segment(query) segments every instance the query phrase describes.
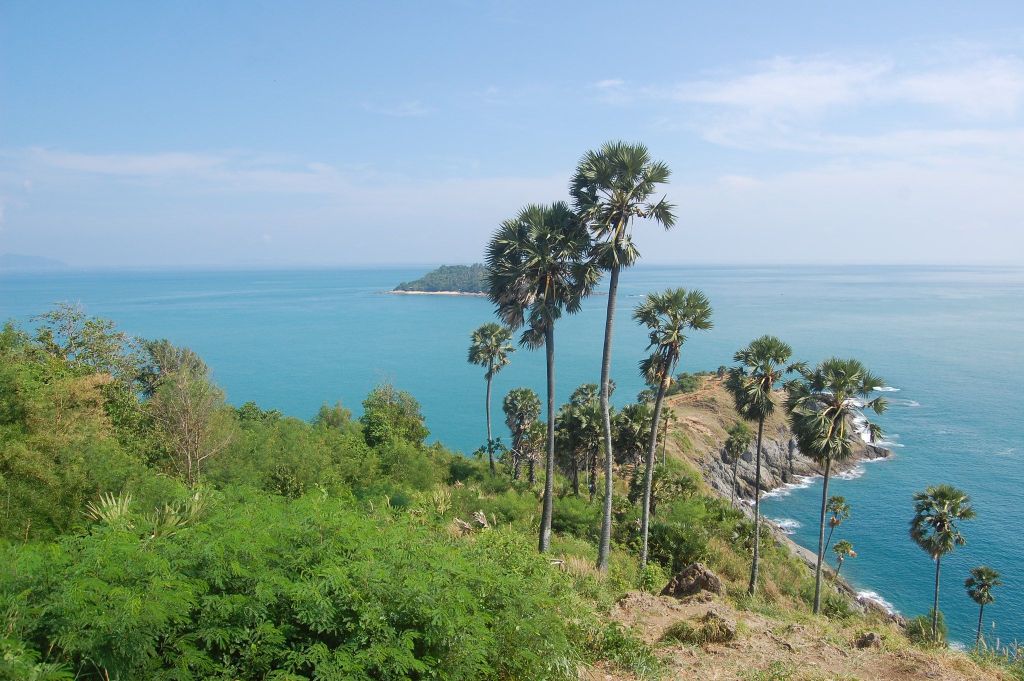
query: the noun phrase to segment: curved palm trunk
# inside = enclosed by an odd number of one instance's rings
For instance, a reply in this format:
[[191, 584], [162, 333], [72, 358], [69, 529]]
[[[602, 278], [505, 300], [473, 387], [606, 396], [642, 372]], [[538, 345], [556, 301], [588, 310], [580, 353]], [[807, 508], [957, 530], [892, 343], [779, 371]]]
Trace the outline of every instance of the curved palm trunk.
[[555, 383], [554, 340], [553, 325], [548, 323], [545, 333], [545, 341], [547, 372], [547, 440], [544, 490], [542, 515], [539, 542], [539, 550], [542, 554], [547, 551], [550, 545], [550, 539], [553, 508], [554, 452], [555, 400]]
[[495, 462], [493, 455], [493, 443], [492, 432], [491, 415], [492, 369], [489, 369], [487, 377], [486, 400], [485, 410], [486, 414], [487, 438], [487, 448], [490, 472], [493, 476], [496, 472]]
[[975, 645], [975, 649], [980, 648], [982, 632], [984, 603], [981, 603], [980, 605]]
[[604, 467], [605, 477], [605, 493], [602, 525], [597, 566], [600, 571], [607, 571], [610, 551], [613, 482], [612, 473], [613, 460], [612, 437], [609, 398], [609, 386], [612, 338], [618, 281], [620, 268], [617, 263], [612, 266], [610, 276], [601, 372], [600, 399], [604, 435], [605, 453]]
[[652, 425], [646, 461], [643, 501], [641, 521], [641, 534], [642, 540], [640, 558], [640, 569], [644, 569], [647, 563], [648, 553], [648, 534], [651, 509], [652, 484], [657, 442], [658, 427], [664, 398], [667, 388], [667, 382], [670, 372], [666, 372], [660, 383], [655, 403]]
[[836, 526], [830, 524], [830, 529], [825, 543], [824, 552], [826, 556]]
[[813, 613], [817, 615], [820, 611], [821, 578], [822, 567], [824, 556], [824, 548], [825, 532], [824, 532], [829, 479], [830, 479], [831, 458], [826, 458], [824, 476], [819, 528], [819, 543], [815, 574], [815, 587], [813, 607]]
[[754, 512], [754, 534], [753, 555], [750, 579], [747, 592], [751, 595], [756, 594], [759, 572], [760, 521], [759, 503], [760, 499], [761, 476], [762, 444], [764, 418], [760, 417], [758, 426], [756, 460]]
[[936, 564], [933, 607], [932, 614], [932, 638], [933, 642], [937, 642], [938, 638], [937, 634], [940, 580], [941, 556], [937, 556], [935, 560]]
[[843, 562], [844, 562], [842, 558], [839, 558], [838, 561], [837, 567], [835, 573], [835, 581], [838, 581], [839, 576]]

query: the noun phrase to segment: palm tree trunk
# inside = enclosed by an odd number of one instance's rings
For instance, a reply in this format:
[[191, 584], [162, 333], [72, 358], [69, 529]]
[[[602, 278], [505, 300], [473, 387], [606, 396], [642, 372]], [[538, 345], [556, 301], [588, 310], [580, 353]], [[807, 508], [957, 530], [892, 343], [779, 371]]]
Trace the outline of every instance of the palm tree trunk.
[[668, 418], [664, 422], [662, 437], [662, 464], [665, 465], [667, 464], [667, 440]]
[[738, 466], [740, 457], [738, 455], [733, 462], [732, 489], [731, 503], [734, 507], [736, 505], [737, 485]]
[[757, 438], [754, 509], [754, 534], [753, 555], [750, 579], [747, 592], [752, 595], [756, 594], [759, 571], [760, 522], [759, 504], [761, 481], [761, 457], [764, 418], [760, 417], [759, 421]]
[[656, 452], [658, 428], [664, 398], [667, 387], [667, 380], [671, 372], [666, 368], [665, 374], [660, 382], [654, 408], [652, 425], [646, 461], [643, 501], [641, 521], [641, 534], [642, 540], [640, 558], [640, 567], [642, 571], [646, 566], [648, 555], [648, 535], [651, 507], [651, 499], [653, 475]]
[[936, 565], [934, 589], [934, 595], [932, 615], [932, 638], [933, 642], [938, 642], [937, 632], [939, 600], [940, 574], [941, 564], [941, 556], [936, 556]]
[[590, 502], [592, 503], [596, 495], [597, 484], [596, 481], [597, 455], [597, 451], [591, 453], [590, 458], [589, 471], [589, 490]]
[[491, 416], [491, 402], [492, 380], [491, 372], [489, 369], [487, 378], [486, 399], [486, 405], [485, 410], [486, 414], [487, 436], [487, 448], [489, 464], [489, 469], [492, 476], [496, 473], [496, 469], [493, 454], [493, 446]]
[[981, 603], [980, 605], [976, 636], [975, 647], [976, 649], [980, 648], [982, 632], [984, 603]]
[[543, 504], [539, 543], [539, 550], [542, 554], [547, 551], [550, 545], [550, 540], [553, 506], [554, 455], [555, 425], [555, 375], [554, 340], [553, 323], [548, 323], [545, 330], [545, 341], [547, 372], [547, 421], [546, 474], [544, 486]]
[[613, 482], [612, 473], [613, 460], [612, 439], [612, 431], [609, 400], [609, 389], [612, 337], [620, 266], [616, 263], [611, 267], [601, 370], [600, 401], [602, 416], [605, 451], [604, 469], [605, 475], [605, 495], [603, 507], [603, 515], [597, 567], [602, 572], [607, 571], [610, 551]]
[[824, 546], [825, 534], [824, 530], [831, 462], [831, 457], [826, 459], [824, 475], [822, 498], [820, 514], [819, 531], [819, 543], [815, 574], [815, 587], [813, 607], [813, 613], [818, 614], [820, 610], [821, 577], [824, 554]]
[[574, 496], [579, 497], [579, 460], [575, 450], [570, 453], [572, 460], [572, 478], [573, 492]]
[[826, 556], [827, 554], [828, 548], [831, 542], [832, 537], [836, 526], [830, 524], [830, 529], [825, 543], [824, 552]]
[[838, 562], [834, 577], [835, 577], [835, 581], [838, 581], [839, 575], [843, 562], [844, 561], [840, 558]]

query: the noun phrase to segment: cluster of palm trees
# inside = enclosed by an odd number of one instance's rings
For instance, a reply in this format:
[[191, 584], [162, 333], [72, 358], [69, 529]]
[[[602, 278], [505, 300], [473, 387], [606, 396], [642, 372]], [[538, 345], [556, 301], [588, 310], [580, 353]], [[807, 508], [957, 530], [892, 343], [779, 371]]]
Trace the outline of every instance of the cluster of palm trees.
[[[931, 557], [935, 564], [933, 603], [931, 614], [931, 633], [933, 642], [939, 642], [939, 595], [942, 558], [967, 542], [960, 529], [960, 522], [975, 518], [975, 513], [969, 495], [962, 490], [947, 484], [928, 487], [925, 491], [914, 494], [914, 514], [910, 523], [910, 537]], [[989, 566], [979, 566], [972, 569], [965, 582], [966, 593], [979, 607], [975, 646], [981, 646], [984, 607], [995, 600], [993, 589], [1002, 584], [1000, 573]]]
[[[646, 564], [651, 493], [659, 426], [663, 419], [664, 401], [688, 333], [712, 328], [710, 302], [702, 292], [677, 288], [650, 294], [635, 310], [632, 318], [649, 332], [648, 355], [639, 366], [654, 406], [630, 405], [621, 411], [614, 426], [610, 407], [612, 344], [620, 272], [640, 258], [632, 239], [632, 226], [639, 218], [670, 229], [675, 222], [672, 205], [655, 195], [671, 174], [666, 164], [652, 159], [644, 145], [610, 142], [583, 155], [570, 182], [571, 207], [567, 202], [525, 206], [515, 217], [503, 222], [490, 240], [486, 253], [488, 295], [501, 322], [486, 324], [473, 333], [468, 360], [486, 368], [487, 455], [492, 472], [495, 468], [490, 409], [492, 378], [509, 362], [514, 332], [519, 331], [519, 344], [530, 349], [544, 348], [546, 357], [546, 420], [540, 420], [541, 400], [527, 388], [511, 390], [502, 405], [512, 437], [513, 476], [518, 478], [521, 462], [527, 462], [532, 483], [536, 463], [543, 451], [545, 476], [538, 550], [545, 553], [550, 544], [557, 433], [562, 466], [578, 495], [581, 470], [586, 474], [592, 500], [596, 494], [598, 459], [603, 453], [604, 492], [597, 568], [606, 571], [610, 552], [615, 451], [630, 450], [644, 467], [640, 562]], [[850, 514], [844, 500], [827, 495], [833, 464], [849, 459], [866, 432], [870, 441], [880, 436], [880, 428], [863, 417], [868, 409], [880, 414], [887, 408], [885, 400], [871, 395], [884, 382], [855, 359], [829, 358], [812, 367], [792, 360], [791, 346], [772, 336], [761, 336], [736, 353], [725, 382], [741, 419], [756, 424], [753, 557], [748, 590], [753, 596], [759, 582], [761, 469], [765, 421], [774, 414], [780, 394], [800, 451], [815, 460], [824, 471], [813, 609], [820, 612], [822, 567], [833, 530]], [[561, 410], [555, 408], [555, 329], [561, 316], [578, 312], [605, 272], [609, 280], [599, 384], [581, 386]], [[920, 498], [911, 535], [936, 559], [936, 600], [940, 558], [963, 538], [949, 532], [945, 517], [969, 518], [938, 496], [946, 487], [932, 488]], [[743, 425], [731, 429], [726, 446], [735, 466], [755, 436]], [[981, 571], [969, 586], [983, 608], [994, 584], [989, 572]], [[856, 553], [845, 539], [833, 548], [839, 564]], [[826, 542], [826, 515], [831, 511], [830, 532]]]

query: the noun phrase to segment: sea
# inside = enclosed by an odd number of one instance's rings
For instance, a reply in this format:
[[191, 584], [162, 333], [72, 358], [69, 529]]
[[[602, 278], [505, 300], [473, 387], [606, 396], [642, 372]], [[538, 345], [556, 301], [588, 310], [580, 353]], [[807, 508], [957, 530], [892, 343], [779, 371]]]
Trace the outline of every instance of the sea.
[[[857, 555], [845, 563], [842, 573], [859, 589], [907, 616], [926, 613], [931, 605], [934, 563], [907, 536], [914, 492], [939, 482], [956, 485], [970, 493], [978, 517], [962, 526], [968, 543], [943, 560], [941, 603], [954, 642], [971, 643], [978, 611], [963, 589], [970, 568], [984, 563], [1001, 571], [1004, 583], [986, 612], [986, 632], [1006, 643], [1024, 636], [1024, 448], [1024, 351], [1024, 269], [932, 266], [686, 266], [670, 267], [636, 266], [622, 275], [614, 344], [615, 403], [630, 402], [643, 387], [637, 368], [648, 338], [630, 317], [645, 293], [672, 287], [700, 288], [714, 305], [714, 329], [691, 334], [683, 349], [680, 370], [712, 370], [731, 363], [733, 352], [760, 334], [773, 333], [791, 344], [797, 357], [812, 363], [830, 356], [857, 357], [885, 380], [878, 393], [890, 400], [889, 412], [877, 418], [895, 455], [890, 460], [862, 465], [831, 483], [831, 492], [847, 497], [853, 515], [835, 534], [854, 543]], [[0, 317], [30, 326], [32, 317], [60, 302], [80, 303], [89, 314], [109, 318], [125, 331], [146, 338], [164, 338], [199, 352], [235, 406], [251, 400], [299, 418], [310, 418], [322, 404], [339, 401], [359, 415], [361, 400], [376, 385], [387, 381], [412, 393], [421, 403], [433, 439], [469, 454], [485, 441], [483, 369], [466, 363], [470, 331], [494, 318], [492, 305], [483, 297], [387, 294], [399, 282], [417, 278], [431, 267], [402, 268], [281, 270], [69, 271], [0, 274]], [[561, 402], [578, 384], [598, 381], [606, 296], [599, 293], [586, 301], [580, 314], [563, 317], [555, 327], [557, 394]], [[814, 549], [821, 479], [810, 479], [769, 496], [762, 505], [764, 514], [781, 522], [797, 542]], [[494, 414], [502, 436], [500, 401], [509, 388], [528, 386], [544, 394], [543, 352], [519, 349], [495, 380]]]

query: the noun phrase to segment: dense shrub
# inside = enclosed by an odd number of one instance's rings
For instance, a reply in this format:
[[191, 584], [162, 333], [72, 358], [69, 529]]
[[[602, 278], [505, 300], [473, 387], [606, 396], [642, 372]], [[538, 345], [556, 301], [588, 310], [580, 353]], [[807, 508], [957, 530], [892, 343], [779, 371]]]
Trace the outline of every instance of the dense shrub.
[[[908, 620], [905, 632], [910, 641], [919, 645], [932, 645], [936, 643], [933, 639], [931, 626], [932, 614], [930, 610], [927, 615], [919, 615]], [[948, 628], [944, 620], [943, 612], [939, 611], [937, 619], [938, 645], [945, 645], [948, 639]]]
[[489, 678], [566, 678], [583, 652], [582, 610], [563, 577], [518, 534], [492, 529], [467, 544], [399, 517], [361, 515], [345, 502], [314, 493], [295, 501], [230, 488], [201, 521], [164, 536], [150, 537], [141, 515], [97, 525], [87, 534], [44, 546], [3, 545], [0, 578], [0, 625], [14, 639], [48, 655], [48, 662], [67, 663], [82, 679], [101, 678], [290, 678], [403, 679], [413, 677], [452, 679]]

